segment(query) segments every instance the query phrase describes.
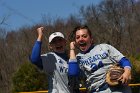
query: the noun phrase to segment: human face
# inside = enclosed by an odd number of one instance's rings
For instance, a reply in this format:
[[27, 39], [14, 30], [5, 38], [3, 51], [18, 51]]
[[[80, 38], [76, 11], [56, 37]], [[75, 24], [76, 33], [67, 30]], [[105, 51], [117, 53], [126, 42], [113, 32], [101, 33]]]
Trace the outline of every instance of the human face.
[[55, 37], [50, 44], [50, 48], [55, 52], [60, 53], [64, 53], [65, 52], [66, 40], [63, 38], [59, 37]]
[[77, 30], [76, 32], [76, 36], [75, 40], [76, 38], [76, 43], [80, 50], [83, 51], [87, 51], [91, 45], [92, 40], [87, 30], [88, 29], [79, 29], [81, 30]]

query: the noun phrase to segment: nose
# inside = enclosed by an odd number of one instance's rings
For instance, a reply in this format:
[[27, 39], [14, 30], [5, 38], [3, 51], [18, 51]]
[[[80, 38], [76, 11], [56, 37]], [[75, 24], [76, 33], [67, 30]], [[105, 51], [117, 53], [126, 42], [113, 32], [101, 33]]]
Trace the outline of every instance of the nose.
[[80, 36], [79, 41], [83, 40], [83, 38], [84, 37]]
[[56, 44], [60, 44], [60, 41], [57, 40], [55, 43]]

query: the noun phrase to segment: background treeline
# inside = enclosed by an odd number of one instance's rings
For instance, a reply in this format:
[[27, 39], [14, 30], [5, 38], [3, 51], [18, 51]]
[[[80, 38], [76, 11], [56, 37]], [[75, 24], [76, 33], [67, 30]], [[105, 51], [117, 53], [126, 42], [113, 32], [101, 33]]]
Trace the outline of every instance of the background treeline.
[[[68, 36], [76, 25], [81, 24], [87, 24], [90, 28], [92, 31], [95, 44], [102, 43], [108, 43], [114, 46], [119, 50], [125, 55], [130, 58], [133, 68], [132, 66], [133, 74], [132, 79], [132, 83], [140, 83], [140, 50], [140, 10], [140, 2], [136, 2], [133, 0], [103, 0], [100, 4], [96, 6], [92, 4], [87, 7], [82, 6], [79, 10], [79, 13], [70, 15], [67, 19], [59, 18], [52, 19], [52, 18], [45, 16], [42, 17], [42, 22], [30, 27], [23, 27], [19, 29], [16, 31], [11, 31], [7, 32], [4, 28], [0, 27], [0, 93], [11, 93], [11, 92], [13, 85], [13, 81], [15, 85], [16, 84], [21, 83], [19, 82], [25, 79], [18, 79], [19, 78], [24, 78], [26, 77], [22, 75], [24, 75], [28, 76], [29, 74], [30, 73], [26, 74], [25, 73], [31, 70], [26, 70], [24, 71], [20, 70], [22, 65], [22, 69], [27, 67], [22, 64], [29, 63], [29, 57], [31, 53], [32, 48], [37, 37], [36, 28], [42, 25], [45, 27], [46, 31], [44, 32], [46, 38], [43, 38], [42, 53], [48, 52], [47, 37], [48, 39], [49, 34], [55, 31], [62, 31], [62, 33], [64, 33], [67, 38], [69, 38]], [[16, 81], [14, 78], [13, 80], [12, 78], [15, 72], [16, 72], [15, 78], [20, 81]], [[21, 72], [20, 76], [18, 72], [18, 76], [17, 74], [17, 70]], [[19, 88], [23, 85], [18, 84]], [[37, 77], [33, 75], [35, 77], [30, 77], [36, 79]], [[38, 74], [37, 76], [44, 76]], [[69, 43], [68, 41], [67, 48], [68, 47]], [[28, 64], [28, 66], [32, 66], [30, 65]], [[39, 88], [37, 89], [41, 89], [43, 88]], [[37, 71], [32, 70], [35, 72]], [[35, 83], [34, 86], [36, 86]], [[31, 81], [26, 81], [29, 82]], [[133, 92], [136, 93], [138, 92]]]

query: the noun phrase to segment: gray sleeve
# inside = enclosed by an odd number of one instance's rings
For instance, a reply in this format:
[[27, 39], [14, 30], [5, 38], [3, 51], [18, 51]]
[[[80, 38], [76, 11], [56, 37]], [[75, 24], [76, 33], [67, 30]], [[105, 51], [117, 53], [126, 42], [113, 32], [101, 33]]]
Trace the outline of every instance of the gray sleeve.
[[125, 57], [124, 56], [122, 53], [112, 46], [111, 45], [107, 45], [109, 54], [109, 56], [113, 59], [118, 62], [122, 59], [121, 58]]
[[54, 72], [54, 71], [56, 68], [56, 59], [54, 55], [52, 54], [46, 54], [41, 56], [42, 60], [43, 68], [44, 71], [49, 74]]

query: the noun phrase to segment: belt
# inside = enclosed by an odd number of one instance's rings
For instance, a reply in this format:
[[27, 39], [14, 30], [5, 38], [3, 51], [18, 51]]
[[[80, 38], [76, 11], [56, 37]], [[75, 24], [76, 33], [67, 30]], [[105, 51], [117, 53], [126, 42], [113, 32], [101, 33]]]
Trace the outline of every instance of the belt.
[[91, 92], [89, 93], [92, 93], [102, 91], [107, 89], [108, 88], [108, 84], [107, 83], [103, 83], [105, 84], [102, 84], [99, 88], [91, 90]]

